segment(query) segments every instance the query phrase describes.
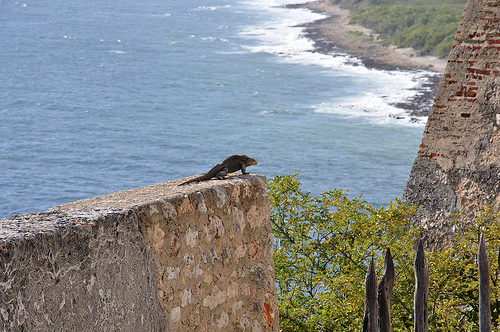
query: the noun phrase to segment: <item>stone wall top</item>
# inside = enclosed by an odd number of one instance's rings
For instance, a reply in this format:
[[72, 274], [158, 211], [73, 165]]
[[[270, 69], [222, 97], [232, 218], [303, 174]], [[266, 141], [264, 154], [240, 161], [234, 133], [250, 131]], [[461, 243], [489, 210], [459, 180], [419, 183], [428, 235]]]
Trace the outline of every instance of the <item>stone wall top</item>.
[[38, 234], [58, 232], [76, 228], [86, 228], [87, 224], [92, 224], [111, 214], [119, 214], [129, 209], [141, 208], [159, 201], [172, 199], [173, 197], [186, 195], [186, 194], [224, 184], [228, 181], [235, 184], [249, 181], [265, 187], [265, 177], [258, 175], [230, 175], [227, 180], [218, 182], [214, 180], [195, 183], [188, 186], [178, 186], [187, 179], [179, 179], [140, 188], [135, 188], [125, 191], [120, 191], [110, 194], [71, 202], [60, 205], [43, 212], [12, 216], [12, 217], [0, 219], [0, 244], [25, 238], [34, 237]]
[[278, 331], [278, 315], [276, 303], [272, 251], [273, 240], [270, 225], [270, 210], [265, 177], [258, 175], [234, 175], [225, 180], [212, 180], [178, 187], [183, 180], [177, 180], [60, 205], [44, 212], [0, 219], [0, 330], [36, 330], [43, 331], [64, 330], [87, 331], [117, 330], [128, 331], [179, 331], [183, 330], [216, 331]]

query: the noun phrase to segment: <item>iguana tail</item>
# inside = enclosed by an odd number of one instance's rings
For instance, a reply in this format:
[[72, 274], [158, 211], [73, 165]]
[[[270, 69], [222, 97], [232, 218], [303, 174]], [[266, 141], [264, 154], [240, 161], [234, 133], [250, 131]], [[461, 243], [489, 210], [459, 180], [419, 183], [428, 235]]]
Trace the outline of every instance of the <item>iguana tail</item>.
[[218, 174], [223, 168], [221, 165], [222, 164], [216, 164], [211, 170], [205, 174], [190, 180], [184, 182], [179, 185], [180, 186], [195, 182], [199, 182], [211, 179], [212, 178]]

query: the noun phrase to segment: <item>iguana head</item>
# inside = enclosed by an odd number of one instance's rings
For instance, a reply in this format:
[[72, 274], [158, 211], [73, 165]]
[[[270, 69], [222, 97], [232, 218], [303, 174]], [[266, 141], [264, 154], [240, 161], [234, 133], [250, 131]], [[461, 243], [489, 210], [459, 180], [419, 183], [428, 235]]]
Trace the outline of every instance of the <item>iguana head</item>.
[[243, 162], [244, 162], [246, 166], [248, 166], [257, 165], [258, 163], [255, 159], [251, 158], [246, 155], [242, 155]]

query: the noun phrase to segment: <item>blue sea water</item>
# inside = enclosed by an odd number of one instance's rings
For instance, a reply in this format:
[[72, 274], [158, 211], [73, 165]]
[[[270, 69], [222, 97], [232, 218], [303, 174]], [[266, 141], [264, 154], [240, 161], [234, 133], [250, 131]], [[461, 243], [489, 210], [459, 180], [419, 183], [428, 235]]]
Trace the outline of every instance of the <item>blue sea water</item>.
[[313, 42], [305, 37], [301, 25], [323, 17], [306, 9], [281, 7], [301, 0], [208, 0], [130, 1], [111, 2], [102, 0], [74, 1], [0, 1], [0, 217], [45, 210], [59, 204], [202, 173], [231, 154], [248, 154], [260, 162], [247, 170], [268, 176], [298, 173], [304, 189], [315, 194], [334, 188], [346, 188], [352, 196], [362, 195], [370, 204], [381, 206], [401, 195], [422, 135], [425, 117], [414, 123], [405, 111], [391, 105], [411, 97], [430, 73], [374, 70], [363, 67], [359, 61], [341, 53], [322, 54], [314, 51]]

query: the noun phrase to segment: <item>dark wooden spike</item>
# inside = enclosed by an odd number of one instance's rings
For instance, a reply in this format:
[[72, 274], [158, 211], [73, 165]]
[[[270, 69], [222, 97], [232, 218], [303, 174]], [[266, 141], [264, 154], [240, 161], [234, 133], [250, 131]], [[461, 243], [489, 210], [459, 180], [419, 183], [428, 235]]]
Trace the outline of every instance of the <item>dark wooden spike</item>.
[[387, 248], [385, 257], [384, 268], [384, 273], [381, 279], [378, 289], [379, 320], [379, 332], [392, 332], [391, 318], [390, 313], [391, 300], [395, 281], [395, 274], [393, 261], [391, 253], [389, 248]]
[[365, 309], [363, 321], [363, 325], [362, 332], [378, 332], [378, 322], [377, 324], [378, 316], [377, 293], [377, 283], [374, 262], [372, 258], [366, 277], [365, 282]]
[[478, 253], [479, 282], [479, 332], [491, 332], [492, 327], [491, 326], [490, 298], [489, 268], [488, 256], [484, 239], [484, 235], [482, 233], [481, 235]]
[[428, 270], [422, 240], [419, 240], [415, 261], [415, 282], [414, 305], [414, 332], [428, 332], [428, 301], [429, 279]]

